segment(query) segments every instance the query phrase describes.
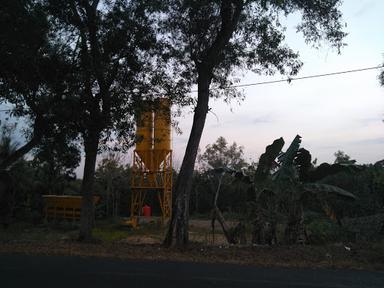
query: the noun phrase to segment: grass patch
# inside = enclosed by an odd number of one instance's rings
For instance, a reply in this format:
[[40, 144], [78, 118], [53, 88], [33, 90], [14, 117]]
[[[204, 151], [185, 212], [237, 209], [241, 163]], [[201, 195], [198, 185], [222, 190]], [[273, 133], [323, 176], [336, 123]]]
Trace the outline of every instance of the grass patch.
[[133, 234], [132, 233], [132, 232], [124, 230], [120, 230], [113, 227], [98, 227], [93, 229], [93, 235], [94, 237], [103, 241], [108, 242], [118, 241], [126, 238]]
[[[261, 266], [349, 268], [384, 270], [384, 242], [335, 243], [318, 245], [288, 245], [265, 246], [242, 245], [236, 246], [228, 245], [222, 233], [216, 231], [214, 244], [210, 230], [210, 221], [194, 221], [190, 231], [190, 238], [191, 244], [187, 249], [182, 251], [170, 248], [166, 249], [161, 245], [167, 227], [151, 223], [141, 224], [139, 228], [135, 229], [122, 226], [119, 219], [96, 221], [96, 228], [92, 230], [94, 237], [101, 240], [94, 243], [81, 243], [74, 241], [78, 235], [78, 225], [74, 223], [47, 223], [36, 226], [26, 223], [15, 223], [6, 230], [0, 229], [0, 253], [19, 253], [53, 255], [69, 255], [111, 257], [131, 259], [163, 260], [182, 261], [234, 263]], [[314, 223], [313, 230], [317, 229], [321, 232], [328, 229], [328, 226], [324, 227], [318, 223]]]
[[96, 222], [96, 226], [93, 230], [93, 236], [105, 242], [111, 242], [120, 241], [125, 239], [129, 239], [133, 238], [137, 239], [141, 237], [150, 237], [160, 242], [165, 234], [166, 227], [154, 222], [144, 223], [140, 224], [139, 228], [134, 228], [122, 225], [122, 220], [118, 218], [114, 219], [110, 219]]
[[16, 222], [9, 226], [9, 228], [7, 229], [0, 228], [0, 241], [5, 242], [20, 241], [35, 242], [54, 241], [58, 241], [66, 239], [71, 239], [77, 236], [77, 228], [72, 226], [69, 224], [62, 224], [65, 226], [59, 226], [56, 224], [47, 224], [33, 225], [29, 223], [23, 222]]

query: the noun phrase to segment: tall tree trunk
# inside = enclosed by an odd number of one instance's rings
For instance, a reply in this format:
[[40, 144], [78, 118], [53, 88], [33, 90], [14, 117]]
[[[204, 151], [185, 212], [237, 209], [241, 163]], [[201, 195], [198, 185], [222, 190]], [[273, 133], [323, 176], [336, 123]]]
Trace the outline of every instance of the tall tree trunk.
[[188, 242], [188, 232], [189, 204], [193, 172], [197, 153], [200, 141], [203, 131], [208, 110], [209, 96], [209, 89], [212, 78], [212, 72], [215, 66], [223, 59], [218, 56], [220, 55], [232, 36], [233, 32], [236, 28], [243, 6], [243, 1], [221, 1], [220, 13], [222, 24], [221, 28], [218, 32], [212, 45], [204, 51], [205, 56], [201, 59], [196, 58], [195, 64], [198, 66], [198, 100], [195, 110], [193, 124], [179, 175], [176, 182], [176, 202], [174, 206], [171, 221], [168, 232], [164, 241], [164, 245], [169, 246], [172, 244], [174, 229], [176, 234], [176, 245], [183, 248]]
[[211, 74], [205, 70], [203, 71], [199, 71], [198, 84], [198, 99], [194, 114], [193, 124], [181, 168], [176, 183], [175, 191], [176, 193], [176, 199], [168, 231], [164, 241], [164, 245], [168, 246], [172, 245], [174, 232], [176, 239], [176, 246], [180, 247], [185, 247], [188, 243], [189, 204], [194, 167], [196, 158], [208, 111], [209, 95], [209, 88], [211, 80]]
[[94, 223], [94, 213], [93, 192], [95, 169], [100, 133], [96, 131], [90, 131], [88, 135], [84, 136], [85, 158], [85, 162], [83, 179], [81, 188], [82, 198], [81, 211], [80, 228], [79, 241], [88, 241], [92, 240], [92, 230]]

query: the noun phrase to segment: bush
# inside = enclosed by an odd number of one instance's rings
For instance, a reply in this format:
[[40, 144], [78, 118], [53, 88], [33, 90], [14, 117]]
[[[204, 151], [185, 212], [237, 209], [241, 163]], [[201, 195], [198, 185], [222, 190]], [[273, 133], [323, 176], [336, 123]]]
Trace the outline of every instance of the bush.
[[320, 218], [316, 219], [313, 219], [310, 223], [306, 225], [307, 235], [310, 243], [317, 244], [323, 244], [339, 240], [341, 227], [336, 223], [324, 218]]

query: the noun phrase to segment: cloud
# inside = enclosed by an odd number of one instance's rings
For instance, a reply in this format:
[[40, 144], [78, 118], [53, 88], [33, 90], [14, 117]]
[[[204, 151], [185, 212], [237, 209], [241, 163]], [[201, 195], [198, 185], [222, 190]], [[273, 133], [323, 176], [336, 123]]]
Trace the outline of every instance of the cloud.
[[239, 127], [253, 126], [255, 125], [270, 124], [275, 122], [271, 114], [267, 114], [255, 117], [251, 115], [245, 115], [237, 114], [235, 115], [230, 115], [231, 119], [226, 121], [216, 121], [210, 125], [207, 125], [208, 129], [225, 128], [232, 128], [239, 129]]
[[384, 144], [384, 137], [380, 137], [376, 138], [366, 139], [355, 141], [348, 142], [350, 143], [348, 144], [355, 145], [379, 145]]
[[322, 146], [313, 146], [318, 150], [331, 150], [335, 151], [340, 150], [340, 145], [324, 145]]
[[366, 12], [374, 8], [375, 4], [374, 1], [369, 1], [369, 2], [362, 5], [353, 15], [355, 17], [359, 17], [363, 16]]
[[376, 117], [371, 117], [356, 119], [356, 120], [361, 126], [365, 127], [370, 125], [373, 124], [381, 123], [383, 120], [384, 116], [378, 116]]
[[174, 145], [175, 143], [176, 145], [181, 143], [182, 144], [186, 143], [188, 141], [188, 137], [184, 137], [176, 136], [178, 137], [173, 137], [172, 141]]
[[273, 117], [270, 115], [265, 115], [263, 116], [257, 117], [252, 119], [252, 123], [255, 124], [272, 123], [274, 122]]

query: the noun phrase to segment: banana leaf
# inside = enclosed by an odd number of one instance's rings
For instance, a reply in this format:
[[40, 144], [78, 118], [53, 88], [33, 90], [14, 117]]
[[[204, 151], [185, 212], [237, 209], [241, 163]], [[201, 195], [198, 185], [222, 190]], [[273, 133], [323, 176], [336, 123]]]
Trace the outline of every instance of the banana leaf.
[[331, 185], [327, 184], [315, 183], [304, 183], [306, 184], [302, 184], [302, 189], [303, 187], [304, 191], [309, 192], [315, 194], [324, 194], [324, 196], [330, 195], [331, 194], [333, 195], [342, 197], [355, 200], [356, 198], [357, 197], [353, 194], [341, 188]]
[[318, 181], [328, 176], [333, 175], [344, 172], [345, 173], [352, 173], [360, 171], [362, 169], [360, 166], [352, 164], [347, 165], [343, 164], [338, 164], [340, 163], [334, 164], [323, 163], [308, 173], [309, 179], [309, 181]]
[[278, 157], [279, 162], [282, 164], [282, 167], [292, 166], [295, 158], [297, 154], [300, 147], [301, 141], [301, 136], [297, 135], [296, 136], [285, 153]]
[[255, 174], [255, 180], [258, 181], [264, 181], [270, 174], [271, 169], [272, 169], [275, 162], [275, 160], [280, 153], [282, 148], [284, 145], [284, 141], [282, 137], [281, 137], [277, 139], [272, 143], [273, 144], [267, 146], [265, 152], [260, 157], [258, 165]]

